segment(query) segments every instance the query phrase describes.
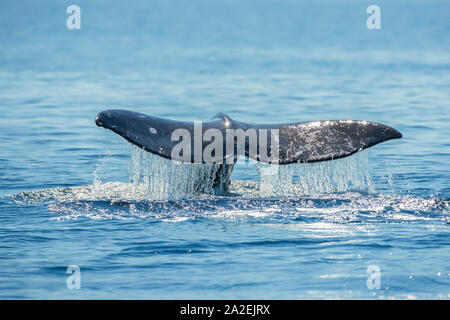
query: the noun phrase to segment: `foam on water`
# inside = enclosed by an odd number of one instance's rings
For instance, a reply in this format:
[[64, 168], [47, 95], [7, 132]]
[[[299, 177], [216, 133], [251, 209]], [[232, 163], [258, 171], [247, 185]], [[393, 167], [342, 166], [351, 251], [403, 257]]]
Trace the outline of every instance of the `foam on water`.
[[[214, 178], [219, 169], [219, 165], [209, 164], [194, 164], [171, 161], [145, 151], [132, 145], [129, 169], [129, 182], [110, 182], [102, 181], [102, 176], [107, 174], [107, 161], [101, 160], [93, 173], [94, 177], [92, 185], [68, 188], [51, 188], [43, 190], [28, 191], [20, 194], [25, 199], [36, 201], [54, 199], [58, 201], [119, 199], [126, 200], [177, 200], [208, 196], [216, 193], [213, 186]], [[232, 181], [230, 190], [232, 194], [238, 194], [246, 198], [267, 197], [303, 196], [352, 191], [374, 192], [369, 171], [368, 153], [364, 151], [347, 158], [327, 162], [308, 164], [270, 165], [254, 161], [247, 162], [247, 166], [255, 165], [259, 175], [259, 181]]]
[[107, 161], [102, 159], [94, 172], [93, 185], [42, 189], [26, 191], [13, 195], [12, 199], [18, 203], [47, 203], [50, 212], [57, 214], [54, 219], [76, 219], [82, 217], [96, 219], [123, 219], [148, 218], [163, 221], [180, 222], [200, 216], [233, 219], [243, 219], [298, 220], [312, 215], [321, 217], [325, 214], [332, 222], [365, 219], [388, 219], [394, 221], [411, 221], [419, 219], [428, 219], [427, 213], [431, 213], [432, 219], [443, 219], [447, 222], [450, 205], [448, 199], [418, 197], [407, 195], [386, 195], [374, 193], [369, 171], [368, 152], [360, 152], [345, 159], [313, 164], [297, 164], [277, 166], [254, 162], [260, 177], [259, 181], [244, 180], [232, 180], [230, 188], [231, 195], [214, 195], [211, 178], [217, 172], [217, 165], [189, 164], [175, 163], [132, 146], [128, 182], [112, 182], [102, 181], [102, 175], [107, 172]]
[[[349, 192], [347, 193], [321, 195], [306, 197], [295, 197], [274, 199], [270, 198], [218, 197], [207, 197], [174, 201], [156, 201], [111, 199], [102, 201], [85, 198], [69, 201], [64, 197], [65, 201], [56, 201], [61, 200], [55, 192], [48, 206], [49, 212], [53, 213], [56, 220], [70, 220], [82, 218], [97, 219], [148, 219], [159, 221], [179, 222], [198, 218], [202, 219], [209, 218], [213, 219], [246, 220], [251, 219], [266, 223], [289, 221], [293, 223], [302, 223], [308, 221], [335, 223], [364, 222], [363, 224], [374, 222], [409, 223], [416, 221], [440, 221], [445, 224], [450, 222], [450, 200], [430, 196], [426, 198], [407, 195], [363, 195], [359, 193]], [[71, 193], [79, 195], [74, 188], [66, 188], [66, 195]], [[124, 184], [120, 188], [125, 188], [130, 185]], [[19, 202], [19, 195], [15, 198]]]

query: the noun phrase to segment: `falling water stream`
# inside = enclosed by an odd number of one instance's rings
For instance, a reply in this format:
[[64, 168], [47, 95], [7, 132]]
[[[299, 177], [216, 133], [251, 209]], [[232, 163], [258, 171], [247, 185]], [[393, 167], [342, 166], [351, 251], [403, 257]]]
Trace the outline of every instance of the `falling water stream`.
[[[254, 161], [246, 161], [247, 166], [255, 165], [259, 176], [259, 181], [253, 183], [252, 196], [274, 196], [307, 195], [341, 192], [353, 190], [373, 192], [374, 190], [369, 171], [368, 151], [364, 151], [346, 158], [321, 163], [305, 164], [271, 165]], [[131, 146], [131, 158], [129, 170], [129, 180], [135, 193], [145, 194], [148, 200], [174, 200], [193, 197], [205, 193], [213, 194], [213, 179], [220, 165], [206, 164], [190, 164], [171, 161], [145, 151], [135, 146]], [[244, 182], [235, 180], [232, 184], [232, 193]]]

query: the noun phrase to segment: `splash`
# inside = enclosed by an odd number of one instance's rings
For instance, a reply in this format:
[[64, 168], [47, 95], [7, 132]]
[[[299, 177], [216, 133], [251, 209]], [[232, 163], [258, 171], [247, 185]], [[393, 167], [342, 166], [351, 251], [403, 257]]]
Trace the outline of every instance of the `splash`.
[[[48, 203], [49, 211], [56, 214], [55, 219], [74, 219], [81, 218], [104, 219], [133, 219], [140, 218], [176, 222], [202, 217], [238, 219], [257, 219], [266, 221], [294, 221], [303, 220], [311, 216], [315, 219], [322, 218], [333, 223], [353, 221], [388, 221], [399, 222], [433, 219], [449, 223], [450, 203], [448, 199], [432, 197], [423, 198], [410, 195], [396, 195], [370, 194], [373, 187], [369, 171], [368, 152], [362, 152], [347, 158], [323, 163], [274, 166], [252, 162], [260, 177], [259, 181], [231, 180], [230, 194], [217, 197], [213, 194], [212, 177], [218, 170], [212, 165], [203, 165], [175, 163], [132, 146], [129, 170], [129, 182], [104, 182], [103, 174], [108, 172], [107, 160], [101, 160], [94, 173], [93, 185], [42, 189], [21, 192], [10, 197], [17, 203]], [[350, 192], [355, 190], [359, 191], [364, 190], [370, 193]]]
[[369, 170], [369, 164], [368, 151], [361, 151], [352, 156], [332, 161], [307, 164], [301, 164], [297, 165], [298, 183], [303, 194], [310, 194], [332, 193], [350, 191], [364, 191], [372, 193], [375, 191]]
[[295, 189], [293, 183], [294, 170], [296, 165], [282, 165], [282, 166], [257, 162], [255, 162], [255, 166], [257, 167], [259, 176], [259, 190], [260, 196], [266, 197], [267, 196], [287, 196], [295, 194]]
[[[271, 224], [289, 222], [288, 227], [293, 229], [297, 226], [302, 229], [313, 224], [322, 228], [324, 223], [330, 226], [330, 232], [335, 232], [338, 227], [350, 223], [362, 223], [358, 228], [364, 228], [367, 224], [379, 222], [406, 223], [414, 223], [418, 221], [438, 222], [447, 225], [450, 221], [450, 200], [445, 198], [430, 197], [420, 197], [409, 195], [363, 195], [359, 193], [350, 192], [337, 194], [324, 194], [315, 196], [282, 198], [240, 197], [211, 197], [181, 200], [177, 201], [109, 200], [105, 201], [97, 200], [89, 200], [89, 193], [83, 193], [72, 187], [52, 193], [45, 192], [51, 201], [48, 205], [49, 211], [55, 215], [53, 219], [60, 220], [85, 218], [94, 219], [148, 219], [157, 221], [180, 222], [199, 218], [206, 219], [252, 220]], [[15, 201], [23, 202], [25, 194], [16, 195]], [[38, 194], [27, 192], [28, 200]], [[352, 224], [347, 228], [352, 231], [356, 226]], [[68, 201], [68, 195], [73, 196], [73, 201]], [[242, 182], [234, 182], [235, 186], [240, 186]], [[123, 189], [130, 185], [123, 183]], [[40, 194], [44, 193], [43, 189]]]
[[[253, 197], [258, 196], [262, 197], [279, 196], [312, 195], [353, 191], [361, 191], [373, 193], [374, 189], [369, 170], [368, 151], [363, 151], [349, 157], [332, 161], [308, 164], [272, 165], [254, 161], [247, 162], [247, 164], [254, 165], [258, 171], [259, 181], [247, 181], [244, 193], [248, 196]], [[171, 161], [145, 151], [132, 144], [129, 168], [129, 186], [124, 192], [126, 199], [165, 200], [176, 200], [196, 197], [207, 194], [218, 194], [213, 185], [220, 166], [216, 164], [194, 164]], [[110, 189], [114, 185], [102, 183], [97, 173], [98, 167], [94, 173], [94, 181], [92, 187], [92, 198], [105, 198], [112, 193]], [[234, 192], [242, 186], [236, 181], [231, 184], [231, 192]], [[117, 194], [117, 189], [113, 193]]]
[[[336, 193], [350, 191], [361, 191], [373, 193], [374, 189], [369, 170], [369, 160], [367, 150], [349, 157], [332, 161], [308, 164], [273, 165], [252, 161], [258, 171], [259, 181], [252, 191], [262, 197], [275, 196], [314, 195], [328, 193]], [[133, 192], [146, 194], [148, 200], [174, 200], [193, 197], [203, 194], [215, 194], [213, 185], [214, 179], [219, 169], [219, 165], [182, 163], [168, 160], [143, 150], [132, 145], [129, 172], [129, 181], [132, 185]]]
[[349, 157], [331, 161], [312, 163], [293, 164], [278, 166], [256, 162], [260, 179], [259, 185], [260, 195], [263, 196], [314, 195], [328, 193], [336, 193], [350, 191], [362, 191], [371, 193], [375, 192], [369, 169], [368, 151], [363, 151]]
[[161, 157], [145, 151], [133, 145], [131, 153], [131, 159], [129, 173], [129, 179], [134, 191], [144, 190], [147, 195], [147, 199], [156, 200], [174, 200], [193, 197], [203, 194], [215, 194], [213, 183], [220, 166], [216, 164], [193, 164], [167, 160]]
[[[152, 200], [176, 200], [214, 197], [217, 193], [213, 185], [215, 177], [220, 167], [219, 165], [203, 164], [188, 164], [171, 161], [145, 151], [132, 145], [129, 165], [128, 182], [107, 182], [103, 175], [108, 173], [108, 166], [106, 157], [100, 161], [93, 173], [94, 177], [92, 185], [66, 188], [53, 188], [23, 192], [15, 195], [15, 199], [21, 199], [27, 202], [58, 201], [74, 201], [131, 200], [135, 201]], [[347, 158], [327, 162], [308, 164], [296, 164], [276, 166], [253, 161], [243, 164], [238, 162], [236, 166], [248, 166], [245, 170], [251, 170], [250, 166], [256, 167], [259, 177], [258, 181], [244, 180], [231, 180], [230, 194], [244, 198], [289, 197], [333, 194], [354, 191], [374, 192], [369, 170], [368, 153], [364, 151]]]

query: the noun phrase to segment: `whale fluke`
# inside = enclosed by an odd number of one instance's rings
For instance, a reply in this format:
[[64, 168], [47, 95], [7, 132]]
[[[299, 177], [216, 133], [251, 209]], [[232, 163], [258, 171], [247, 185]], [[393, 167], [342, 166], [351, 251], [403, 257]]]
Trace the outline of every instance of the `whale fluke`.
[[[307, 163], [332, 160], [349, 156], [357, 152], [388, 140], [401, 138], [402, 134], [395, 129], [386, 125], [367, 121], [343, 120], [336, 120], [301, 122], [281, 124], [253, 124], [237, 121], [224, 114], [220, 113], [209, 121], [200, 123], [165, 119], [125, 110], [111, 109], [99, 113], [95, 120], [97, 125], [109, 129], [118, 134], [133, 144], [147, 151], [168, 159], [193, 163], [208, 163], [203, 156], [205, 152], [211, 150], [211, 142], [215, 143], [216, 149], [210, 154], [214, 159], [213, 163], [235, 164], [229, 159], [236, 160], [241, 154], [258, 161], [278, 164]], [[173, 135], [176, 131], [188, 134], [189, 138], [189, 146], [183, 149], [182, 153], [178, 152], [180, 142], [179, 135]], [[237, 147], [239, 134], [243, 135], [242, 148]], [[227, 140], [227, 134], [229, 130], [239, 133]], [[221, 134], [224, 139], [220, 141], [215, 140]], [[262, 131], [267, 136], [261, 135]], [[254, 141], [252, 146], [252, 137]]]

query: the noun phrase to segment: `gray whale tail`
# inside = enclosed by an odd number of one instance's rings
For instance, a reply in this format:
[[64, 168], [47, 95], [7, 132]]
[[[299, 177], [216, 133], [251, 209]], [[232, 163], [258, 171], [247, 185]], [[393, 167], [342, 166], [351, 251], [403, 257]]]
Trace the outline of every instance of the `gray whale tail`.
[[147, 151], [170, 160], [192, 163], [213, 163], [219, 166], [216, 176], [210, 178], [215, 180], [216, 193], [227, 193], [235, 161], [239, 156], [243, 155], [258, 161], [277, 164], [308, 163], [332, 160], [349, 156], [359, 151], [389, 140], [402, 138], [402, 134], [392, 127], [374, 122], [350, 120], [336, 120], [301, 122], [278, 124], [253, 124], [237, 121], [222, 113], [217, 114], [212, 120], [205, 122], [176, 121], [147, 115], [127, 110], [112, 109], [100, 112], [97, 116], [95, 121], [97, 125], [113, 131], [135, 145]]

